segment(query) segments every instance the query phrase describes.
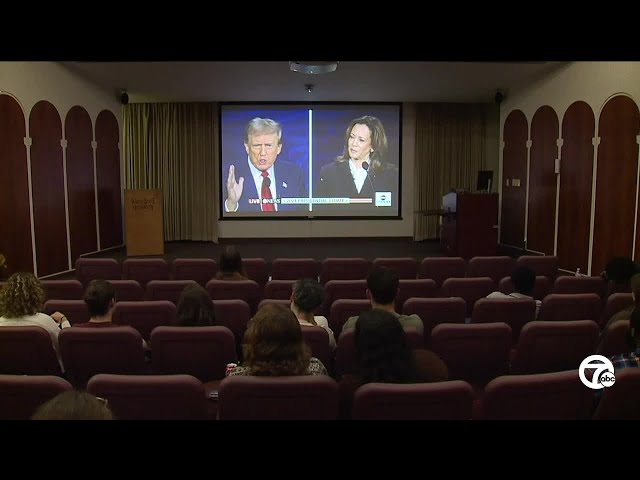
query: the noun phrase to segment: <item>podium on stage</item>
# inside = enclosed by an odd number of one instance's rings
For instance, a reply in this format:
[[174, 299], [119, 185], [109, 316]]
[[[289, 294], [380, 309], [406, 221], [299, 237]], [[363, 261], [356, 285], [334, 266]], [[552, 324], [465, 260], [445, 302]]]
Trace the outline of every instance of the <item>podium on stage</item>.
[[134, 189], [125, 191], [125, 212], [126, 246], [127, 256], [148, 255], [164, 255], [163, 210], [163, 204], [162, 191], [158, 189]]
[[497, 252], [498, 222], [498, 193], [463, 193], [451, 192], [443, 196], [442, 202], [440, 242], [442, 250], [447, 256], [458, 256], [467, 259], [477, 256], [495, 256]]

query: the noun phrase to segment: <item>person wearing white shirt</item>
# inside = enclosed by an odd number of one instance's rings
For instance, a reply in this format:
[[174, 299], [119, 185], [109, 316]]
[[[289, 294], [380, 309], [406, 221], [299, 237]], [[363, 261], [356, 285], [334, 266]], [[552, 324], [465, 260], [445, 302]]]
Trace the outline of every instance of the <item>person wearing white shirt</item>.
[[71, 326], [65, 315], [59, 312], [55, 312], [50, 315], [41, 313], [44, 303], [45, 295], [41, 283], [32, 273], [24, 272], [19, 272], [12, 275], [0, 291], [0, 327], [19, 326], [37, 326], [46, 330], [49, 334], [61, 367], [64, 372], [58, 345], [58, 337], [60, 330]]
[[[518, 266], [513, 271], [511, 276], [514, 292], [507, 294], [498, 291], [494, 291], [485, 298], [533, 298], [531, 294], [535, 285], [536, 277], [535, 272], [530, 268], [523, 266]], [[541, 304], [541, 300], [535, 300], [536, 306], [535, 318], [537, 319]]]

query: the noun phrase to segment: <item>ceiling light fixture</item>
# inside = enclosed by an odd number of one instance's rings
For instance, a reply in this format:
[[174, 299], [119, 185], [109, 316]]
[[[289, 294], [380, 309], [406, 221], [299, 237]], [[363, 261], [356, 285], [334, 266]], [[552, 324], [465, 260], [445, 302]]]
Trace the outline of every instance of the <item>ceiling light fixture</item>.
[[334, 72], [337, 68], [339, 62], [333, 61], [289, 61], [291, 71], [307, 74], [320, 74]]

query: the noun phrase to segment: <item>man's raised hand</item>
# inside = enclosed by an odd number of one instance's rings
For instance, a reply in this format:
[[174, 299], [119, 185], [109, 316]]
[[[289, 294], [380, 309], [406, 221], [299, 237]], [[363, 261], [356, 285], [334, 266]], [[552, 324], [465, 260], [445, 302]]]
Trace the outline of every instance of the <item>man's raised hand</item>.
[[226, 203], [227, 209], [231, 212], [236, 211], [238, 203], [241, 197], [243, 190], [244, 181], [244, 177], [240, 177], [236, 183], [235, 176], [235, 169], [234, 165], [230, 165], [229, 172], [227, 182], [227, 196]]

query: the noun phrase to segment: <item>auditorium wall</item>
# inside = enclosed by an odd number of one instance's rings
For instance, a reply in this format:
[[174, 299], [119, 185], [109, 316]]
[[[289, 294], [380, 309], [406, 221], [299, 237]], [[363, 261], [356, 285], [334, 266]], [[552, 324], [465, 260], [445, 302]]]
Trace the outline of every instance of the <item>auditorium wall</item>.
[[121, 138], [121, 106], [114, 93], [103, 90], [56, 62], [0, 62], [0, 71], [0, 223], [2, 230], [0, 237], [0, 251], [7, 257], [8, 274], [18, 271], [31, 271], [41, 278], [71, 269], [76, 258], [82, 255], [122, 245], [122, 209], [121, 174], [119, 146]]
[[640, 239], [637, 233], [638, 217], [638, 144], [640, 132], [640, 62], [574, 62], [562, 66], [546, 77], [521, 89], [509, 92], [501, 106], [500, 119], [500, 192], [501, 196], [500, 243], [521, 253], [557, 255], [564, 271], [598, 274], [612, 256], [622, 255], [640, 259]]

